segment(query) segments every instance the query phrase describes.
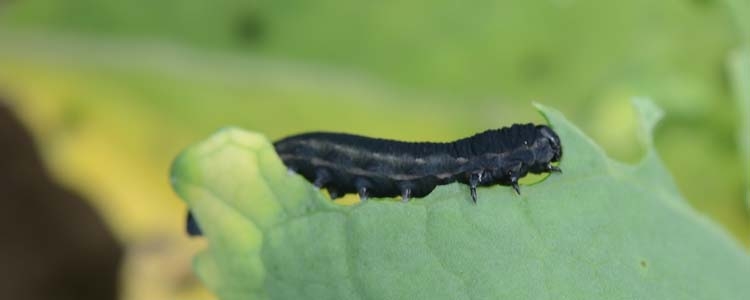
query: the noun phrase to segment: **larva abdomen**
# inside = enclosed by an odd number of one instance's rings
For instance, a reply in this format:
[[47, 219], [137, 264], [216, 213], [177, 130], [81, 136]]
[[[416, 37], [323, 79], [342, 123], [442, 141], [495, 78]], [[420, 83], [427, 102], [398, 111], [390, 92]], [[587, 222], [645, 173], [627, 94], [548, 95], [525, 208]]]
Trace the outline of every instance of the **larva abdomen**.
[[463, 139], [448, 143], [421, 142], [417, 143], [404, 142], [337, 133], [309, 133], [292, 136], [278, 141], [274, 145], [279, 155], [287, 166], [320, 188], [327, 188], [333, 199], [348, 193], [358, 193], [361, 198], [400, 196], [405, 199], [424, 197], [437, 186], [457, 181], [469, 185], [472, 192], [472, 197], [476, 202], [476, 187], [497, 184], [513, 186], [518, 191], [518, 180], [528, 173], [540, 173], [560, 170], [550, 164], [559, 160], [562, 155], [562, 148], [558, 135], [545, 125], [517, 124], [510, 127], [488, 131]]

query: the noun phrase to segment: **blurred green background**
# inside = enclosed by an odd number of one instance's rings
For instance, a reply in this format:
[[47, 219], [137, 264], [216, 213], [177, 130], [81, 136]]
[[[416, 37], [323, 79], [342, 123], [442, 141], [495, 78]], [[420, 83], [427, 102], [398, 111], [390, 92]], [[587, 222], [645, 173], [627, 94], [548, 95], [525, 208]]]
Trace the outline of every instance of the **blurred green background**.
[[598, 0], [466, 1], [370, 1], [110, 0], [0, 0], [0, 90], [33, 133], [55, 178], [89, 198], [128, 252], [121, 279], [123, 299], [210, 299], [190, 271], [191, 256], [205, 244], [184, 237], [184, 207], [170, 189], [167, 173], [172, 160], [182, 148], [223, 126], [238, 125], [276, 139], [292, 133], [315, 130], [343, 131], [408, 140], [449, 140], [517, 122], [544, 122], [531, 105], [533, 100], [560, 109], [617, 159], [634, 163], [642, 152], [634, 134], [635, 122], [629, 99], [648, 96], [661, 105], [668, 115], [657, 131], [657, 146], [683, 193], [695, 208], [717, 222], [750, 248], [750, 216], [746, 202], [747, 176], [739, 146], [749, 138], [740, 126], [749, 114], [740, 110], [735, 97], [749, 93], [750, 83], [732, 76], [730, 56], [749, 57], [743, 50], [750, 37], [750, 4], [737, 0], [602, 1]]

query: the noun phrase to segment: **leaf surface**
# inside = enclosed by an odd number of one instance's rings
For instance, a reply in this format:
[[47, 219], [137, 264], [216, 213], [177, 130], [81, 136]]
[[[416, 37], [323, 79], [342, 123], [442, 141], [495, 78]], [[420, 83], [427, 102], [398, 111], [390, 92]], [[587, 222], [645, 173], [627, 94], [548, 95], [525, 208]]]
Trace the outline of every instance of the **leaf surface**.
[[498, 186], [478, 190], [479, 204], [472, 204], [467, 186], [459, 184], [440, 186], [427, 197], [404, 204], [394, 199], [375, 199], [351, 207], [335, 204], [298, 175], [289, 174], [265, 136], [231, 127], [186, 150], [174, 163], [172, 174], [174, 188], [190, 207], [208, 240], [210, 246], [195, 259], [198, 275], [222, 299], [745, 299], [750, 297], [750, 257], [725, 232], [686, 205], [652, 147], [651, 132], [663, 113], [649, 100], [634, 101], [642, 122], [641, 136], [648, 153], [638, 165], [626, 165], [612, 160], [557, 111], [538, 105], [564, 143], [563, 174], [555, 174], [536, 184], [522, 186], [522, 196], [517, 196], [510, 187]]

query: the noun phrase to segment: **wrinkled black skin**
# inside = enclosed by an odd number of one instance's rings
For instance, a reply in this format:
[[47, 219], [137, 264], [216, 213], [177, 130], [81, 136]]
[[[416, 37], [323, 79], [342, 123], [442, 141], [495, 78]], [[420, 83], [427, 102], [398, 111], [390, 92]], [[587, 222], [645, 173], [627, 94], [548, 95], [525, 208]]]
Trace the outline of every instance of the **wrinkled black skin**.
[[[349, 193], [359, 193], [361, 197], [389, 197], [420, 198], [429, 194], [436, 186], [457, 182], [472, 186], [472, 176], [475, 186], [507, 185], [517, 187], [517, 181], [529, 173], [537, 174], [559, 170], [551, 165], [562, 158], [562, 146], [558, 136], [549, 126], [529, 124], [515, 124], [510, 127], [486, 131], [470, 137], [447, 143], [417, 142], [406, 142], [366, 137], [348, 134], [319, 132], [302, 134], [288, 137], [274, 143], [275, 150], [286, 166], [320, 188], [326, 188], [334, 199]], [[192, 214], [188, 214], [188, 231], [190, 235], [201, 235], [201, 230]], [[399, 175], [415, 177], [407, 180], [397, 179]], [[355, 174], [354, 169], [366, 171], [367, 175]], [[391, 156], [390, 161], [377, 158], [384, 155]], [[318, 161], [323, 161], [333, 166], [321, 166]], [[472, 198], [476, 201], [475, 188], [472, 188]], [[342, 146], [352, 151], [341, 151]], [[450, 174], [441, 178], [437, 174]], [[418, 158], [426, 163], [417, 163]], [[403, 194], [405, 190], [410, 191], [408, 195]]]
[[[309, 133], [292, 136], [274, 143], [277, 152], [288, 167], [313, 183], [322, 176], [328, 177], [320, 187], [328, 189], [334, 198], [349, 193], [356, 193], [366, 188], [366, 197], [385, 197], [402, 196], [405, 189], [411, 190], [410, 197], [424, 197], [438, 185], [448, 184], [457, 181], [469, 185], [472, 174], [482, 174], [477, 186], [504, 185], [513, 185], [528, 173], [540, 173], [552, 171], [551, 163], [559, 161], [562, 155], [562, 149], [559, 138], [553, 130], [546, 125], [516, 124], [509, 127], [488, 131], [449, 143], [407, 142], [379, 139], [339, 133]], [[329, 168], [314, 164], [313, 158], [321, 159], [341, 167]], [[350, 173], [351, 167], [377, 173], [364, 176]], [[376, 155], [398, 155], [400, 159], [387, 161], [377, 159]], [[398, 174], [419, 177], [411, 180], [396, 180], [391, 174]], [[347, 153], [337, 150], [336, 145], [358, 150]], [[329, 146], [309, 147], [310, 141]], [[448, 173], [452, 176], [441, 178], [434, 175]], [[424, 164], [417, 164], [416, 159], [430, 161]], [[464, 163], [458, 163], [459, 157], [469, 161]]]

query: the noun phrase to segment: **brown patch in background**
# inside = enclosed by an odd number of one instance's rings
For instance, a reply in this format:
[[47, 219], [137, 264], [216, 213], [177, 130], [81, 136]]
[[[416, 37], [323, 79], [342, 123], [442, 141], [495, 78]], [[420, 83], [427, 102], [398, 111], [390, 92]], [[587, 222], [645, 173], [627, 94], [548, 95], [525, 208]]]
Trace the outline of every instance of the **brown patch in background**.
[[119, 269], [123, 254], [122, 249], [94, 209], [81, 197], [55, 183], [46, 171], [31, 136], [0, 96], [0, 298], [8, 299], [105, 300], [118, 298], [119, 290], [118, 285]]

